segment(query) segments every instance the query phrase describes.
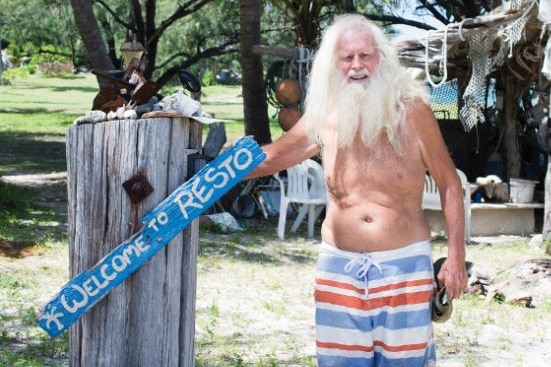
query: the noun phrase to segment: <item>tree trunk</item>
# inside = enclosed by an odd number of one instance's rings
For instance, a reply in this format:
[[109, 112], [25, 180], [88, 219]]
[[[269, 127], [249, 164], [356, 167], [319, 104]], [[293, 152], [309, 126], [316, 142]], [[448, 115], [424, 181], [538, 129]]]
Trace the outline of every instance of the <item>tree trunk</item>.
[[[71, 0], [71, 5], [77, 26], [87, 52], [88, 58], [93, 69], [100, 70], [105, 70], [114, 69], [114, 66], [110, 58], [99, 27], [92, 8], [92, 1], [88, 0]], [[99, 85], [102, 87], [108, 85], [108, 81], [98, 78]]]
[[[158, 118], [133, 121], [112, 121], [96, 124], [73, 126], [67, 133], [68, 186], [68, 234], [71, 278], [89, 269], [112, 250], [137, 231], [141, 218], [177, 188], [189, 175], [187, 171], [187, 157], [201, 150], [201, 124], [182, 118]], [[93, 367], [130, 366], [136, 367], [167, 366], [194, 366], [194, 325], [196, 266], [198, 239], [198, 221], [194, 221], [189, 227], [175, 237], [150, 260], [87, 312], [69, 331], [69, 358], [71, 366]], [[121, 185], [138, 172], [143, 173], [154, 190], [141, 202], [132, 201]]]
[[271, 142], [271, 136], [269, 127], [268, 110], [265, 87], [263, 77], [263, 70], [261, 57], [253, 52], [253, 46], [260, 43], [260, 26], [261, 2], [256, 0], [240, 0], [240, 22], [241, 34], [240, 38], [242, 81], [242, 92], [244, 105], [245, 135], [252, 135], [257, 142], [261, 145]]
[[504, 140], [506, 145], [507, 179], [520, 177], [521, 165], [521, 157], [520, 146], [518, 136], [516, 116], [518, 101], [518, 96], [517, 87], [513, 78], [509, 77], [506, 79], [506, 83], [504, 93], [504, 107], [503, 112], [505, 133]]

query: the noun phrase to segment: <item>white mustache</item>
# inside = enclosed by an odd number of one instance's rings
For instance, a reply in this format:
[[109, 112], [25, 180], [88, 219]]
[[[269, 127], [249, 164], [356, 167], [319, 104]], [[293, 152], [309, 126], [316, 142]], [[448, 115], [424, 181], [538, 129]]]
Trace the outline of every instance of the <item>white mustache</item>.
[[349, 71], [347, 76], [350, 77], [357, 77], [370, 76], [371, 73], [370, 73], [368, 69], [362, 69], [358, 70], [351, 70]]

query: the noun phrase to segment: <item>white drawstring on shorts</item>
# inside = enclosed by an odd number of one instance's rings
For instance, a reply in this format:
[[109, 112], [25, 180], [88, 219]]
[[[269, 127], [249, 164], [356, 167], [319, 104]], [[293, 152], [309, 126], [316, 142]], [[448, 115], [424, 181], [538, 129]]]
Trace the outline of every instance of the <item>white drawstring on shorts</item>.
[[373, 259], [368, 253], [363, 253], [353, 258], [345, 265], [344, 270], [347, 272], [351, 272], [353, 268], [356, 264], [360, 266], [356, 272], [356, 277], [364, 279], [364, 287], [365, 295], [367, 298], [368, 292], [368, 284], [367, 274], [371, 266], [375, 266], [379, 271], [382, 276], [382, 271], [381, 266], [376, 262]]

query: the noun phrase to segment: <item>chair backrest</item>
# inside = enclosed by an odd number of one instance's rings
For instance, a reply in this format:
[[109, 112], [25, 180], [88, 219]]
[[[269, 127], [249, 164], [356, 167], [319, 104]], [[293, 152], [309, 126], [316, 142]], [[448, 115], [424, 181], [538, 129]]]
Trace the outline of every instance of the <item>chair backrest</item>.
[[327, 200], [327, 191], [325, 183], [324, 173], [323, 168], [319, 163], [311, 159], [308, 159], [301, 163], [306, 166], [308, 171], [310, 187], [309, 188], [309, 195], [310, 199], [320, 199]]
[[287, 169], [287, 177], [285, 181], [279, 174], [273, 175], [280, 183], [282, 194], [287, 200], [296, 202], [321, 201], [326, 201], [326, 193], [323, 170], [320, 164], [310, 159], [308, 159], [296, 165], [288, 168]]
[[[424, 189], [422, 203], [422, 208], [425, 209], [437, 210], [441, 210], [441, 206], [440, 197], [437, 186], [434, 180], [430, 175], [426, 174], [425, 177]], [[469, 204], [470, 202], [470, 190], [468, 181], [466, 176], [461, 170], [457, 169], [456, 170], [461, 182], [464, 192], [464, 194], [468, 199]], [[463, 201], [467, 202], [467, 200]]]
[[437, 186], [433, 178], [430, 175], [426, 174], [425, 175], [424, 189], [422, 203], [422, 208], [425, 209], [440, 210], [441, 208], [440, 198]]
[[278, 172], [274, 176], [280, 183], [282, 197], [284, 197], [290, 201], [301, 201], [308, 200], [309, 197], [308, 192], [308, 172], [307, 167], [300, 163], [286, 169], [287, 175], [286, 179], [282, 178]]
[[309, 199], [308, 184], [308, 169], [302, 162], [296, 165], [287, 169], [287, 197], [291, 199], [301, 200], [305, 200]]
[[[442, 210], [439, 193], [436, 184], [431, 176], [426, 173], [422, 203], [422, 209], [438, 210]], [[465, 216], [465, 240], [469, 243], [471, 239], [471, 208], [470, 189], [470, 185], [466, 176], [460, 169], [456, 169], [458, 175], [460, 179], [463, 190], [463, 197]]]

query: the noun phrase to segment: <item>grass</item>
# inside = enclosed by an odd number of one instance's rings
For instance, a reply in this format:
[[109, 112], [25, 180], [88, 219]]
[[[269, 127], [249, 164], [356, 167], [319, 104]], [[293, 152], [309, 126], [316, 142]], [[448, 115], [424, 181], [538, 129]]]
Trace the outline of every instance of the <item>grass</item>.
[[[43, 305], [67, 280], [67, 263], [66, 214], [37, 203], [44, 194], [44, 187], [39, 190], [0, 181], [0, 366], [66, 366], [67, 345], [67, 334], [55, 339], [48, 338], [36, 325], [35, 316], [39, 306]], [[18, 76], [11, 79], [12, 85], [0, 87], [0, 176], [6, 177], [24, 174], [50, 174], [66, 171], [65, 148], [65, 133], [75, 119], [88, 111], [98, 90], [94, 75], [89, 74], [50, 78], [38, 75]], [[226, 124], [228, 144], [243, 134], [242, 99], [238, 96], [241, 88], [228, 86], [212, 86], [204, 89], [202, 106], [205, 111], [215, 113], [217, 117], [234, 121]], [[204, 343], [199, 339], [197, 343], [198, 362], [206, 366], [225, 365], [226, 361], [232, 365], [246, 365], [239, 345], [233, 343], [230, 351], [224, 349], [231, 338], [209, 333], [217, 325], [216, 308], [214, 303], [206, 314], [207, 335], [214, 341], [215, 347], [223, 346], [224, 362], [216, 361], [201, 355], [208, 354], [199, 347]], [[244, 248], [249, 244], [241, 244], [241, 237], [232, 237], [228, 242], [228, 249], [234, 252]], [[261, 254], [243, 251], [243, 261], [262, 261]], [[235, 318], [236, 324], [244, 328], [251, 322], [243, 312]], [[273, 356], [259, 358], [258, 366], [277, 365]], [[276, 136], [281, 135], [281, 130], [272, 120], [272, 126]], [[211, 250], [208, 243], [202, 251], [206, 253]], [[204, 348], [210, 348], [214, 343], [208, 341]], [[201, 260], [208, 264], [209, 258], [201, 256]], [[202, 310], [197, 310], [198, 315], [202, 315]]]
[[197, 366], [314, 366], [313, 349], [313, 326], [312, 271], [316, 258], [316, 249], [314, 240], [296, 242], [292, 240], [281, 242], [275, 238], [275, 217], [267, 220], [244, 222], [246, 230], [238, 236], [202, 230], [200, 234], [200, 251], [198, 265], [197, 312], [196, 341], [197, 345]]
[[[274, 234], [278, 219], [271, 217], [266, 220], [243, 220], [244, 232], [226, 233], [217, 228], [201, 227], [198, 267], [196, 318], [196, 366], [252, 367], [287, 366], [314, 367], [314, 341], [312, 288], [317, 239], [306, 240], [304, 227], [296, 236], [289, 235], [286, 241], [279, 241]], [[44, 190], [0, 182], [0, 366], [67, 366], [67, 334], [55, 339], [47, 338], [34, 321], [35, 312], [66, 282], [68, 257], [65, 227], [66, 215], [39, 203]], [[7, 176], [22, 173], [52, 173], [65, 171], [64, 133], [75, 118], [87, 111], [96, 92], [95, 80], [90, 75], [51, 79], [34, 76], [15, 79], [10, 87], [3, 86], [0, 100], [0, 176]], [[442, 366], [484, 366], [494, 360], [503, 365], [530, 367], [531, 345], [524, 344], [526, 330], [530, 330], [533, 344], [549, 342], [551, 299], [538, 300], [534, 309], [514, 306], [472, 294], [454, 302], [454, 314], [450, 322], [435, 325], [435, 335]], [[468, 247], [468, 258], [497, 280], [503, 280], [512, 266], [527, 258], [540, 256], [530, 248], [527, 238], [498, 244], [474, 243]], [[204, 89], [203, 108], [219, 117], [238, 121], [226, 124], [229, 142], [244, 134], [238, 87], [213, 86]], [[434, 258], [447, 254], [445, 238], [437, 234], [434, 238]], [[280, 130], [272, 121], [274, 137], [280, 135]]]
[[[93, 74], [86, 74], [68, 75], [56, 77], [43, 77], [39, 74], [16, 77], [10, 85], [0, 87], [1, 91], [0, 98], [2, 113], [26, 114], [26, 118], [34, 114], [54, 113], [69, 117], [69, 122], [73, 121], [72, 116], [78, 116], [91, 109], [93, 98], [99, 90]], [[55, 130], [63, 127], [50, 122], [48, 118], [42, 122]]]

